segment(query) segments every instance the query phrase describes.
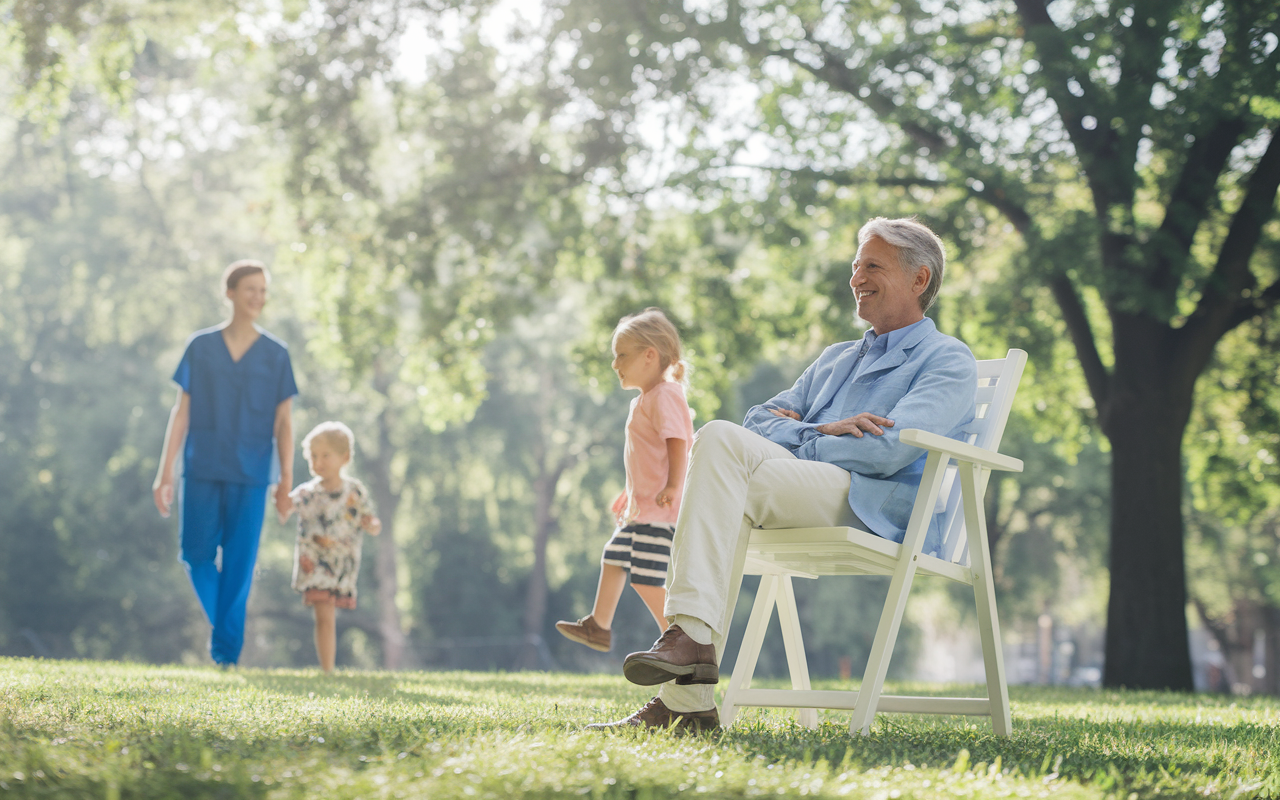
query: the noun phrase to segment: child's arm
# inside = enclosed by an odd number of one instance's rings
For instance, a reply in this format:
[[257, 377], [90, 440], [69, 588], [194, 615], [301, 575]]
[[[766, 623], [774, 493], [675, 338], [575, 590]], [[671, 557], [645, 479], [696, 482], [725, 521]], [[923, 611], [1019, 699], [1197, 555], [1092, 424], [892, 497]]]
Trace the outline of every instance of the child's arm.
[[356, 494], [358, 501], [360, 513], [359, 522], [361, 528], [372, 535], [379, 535], [382, 529], [382, 523], [376, 514], [367, 488], [357, 481], [356, 486]]
[[287, 494], [286, 498], [287, 506], [284, 510], [277, 509], [280, 523], [284, 524], [298, 508], [298, 501], [301, 497], [305, 484], [301, 484]]
[[615, 499], [611, 506], [611, 511], [614, 515], [615, 521], [621, 524], [623, 515], [625, 513], [628, 503], [628, 497], [625, 489]]
[[666, 485], [657, 495], [655, 501], [659, 507], [670, 506], [683, 486], [687, 467], [688, 455], [688, 445], [685, 440], [677, 438], [667, 438], [666, 442], [668, 461], [668, 477]]

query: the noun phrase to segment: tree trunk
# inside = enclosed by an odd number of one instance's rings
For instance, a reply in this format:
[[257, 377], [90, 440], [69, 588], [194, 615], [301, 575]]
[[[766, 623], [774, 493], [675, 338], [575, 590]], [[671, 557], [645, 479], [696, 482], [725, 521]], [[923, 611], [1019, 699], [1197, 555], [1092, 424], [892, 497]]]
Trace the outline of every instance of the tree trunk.
[[[383, 478], [379, 478], [371, 489], [383, 527], [377, 542], [375, 569], [378, 613], [378, 627], [382, 645], [384, 669], [395, 670], [411, 666], [408, 654], [407, 640], [396, 601], [398, 590], [398, 547], [395, 540], [395, 518], [399, 502], [399, 495], [389, 489]], [[386, 475], [390, 469], [374, 470]], [[378, 461], [390, 460], [380, 457]]]
[[1112, 393], [1102, 420], [1112, 448], [1110, 584], [1103, 682], [1104, 686], [1191, 691], [1193, 687], [1187, 630], [1182, 495], [1181, 443], [1190, 412], [1194, 379], [1185, 379], [1171, 349], [1149, 339], [1155, 328], [1125, 330], [1117, 325], [1117, 356]]
[[1259, 684], [1259, 691], [1269, 695], [1275, 695], [1280, 694], [1280, 611], [1274, 604], [1269, 604], [1262, 609], [1262, 616], [1264, 627], [1263, 667], [1265, 671]]
[[546, 570], [546, 553], [549, 539], [557, 523], [552, 511], [559, 478], [564, 468], [557, 466], [543, 471], [533, 481], [535, 500], [534, 562], [526, 595], [523, 625], [524, 637], [516, 669], [534, 669], [541, 665], [543, 660], [541, 656], [542, 630], [545, 620], [548, 589]]
[[[395, 538], [395, 522], [400, 496], [392, 487], [391, 464], [396, 451], [393, 441], [391, 412], [389, 401], [377, 416], [378, 449], [376, 457], [368, 460], [371, 472], [372, 493], [382, 525], [382, 532], [377, 538], [376, 560], [375, 565], [378, 627], [381, 639], [384, 669], [396, 670], [411, 666], [412, 659], [396, 600], [398, 593], [398, 549]], [[379, 368], [375, 368], [375, 386], [386, 398], [387, 392], [386, 379]]]
[[548, 590], [546, 570], [546, 554], [548, 542], [558, 523], [553, 508], [560, 478], [572, 462], [567, 455], [556, 456], [556, 448], [551, 445], [547, 429], [553, 417], [551, 410], [558, 398], [552, 372], [545, 369], [540, 374], [540, 389], [538, 400], [537, 429], [529, 434], [534, 437], [531, 456], [535, 471], [531, 481], [534, 494], [534, 562], [526, 593], [523, 624], [524, 639], [516, 663], [516, 669], [535, 669], [541, 666], [550, 666], [542, 633], [545, 620]]
[[[1198, 604], [1201, 618], [1219, 645], [1227, 665], [1231, 689], [1238, 693], [1250, 692], [1276, 695], [1280, 689], [1280, 670], [1276, 661], [1280, 653], [1280, 610], [1268, 603], [1261, 604], [1253, 600], [1243, 599], [1236, 601], [1225, 619], [1210, 619], [1202, 604]], [[1262, 673], [1253, 672], [1258, 654], [1256, 638], [1262, 636]]]
[[1250, 600], [1239, 600], [1234, 604], [1232, 624], [1228, 627], [1229, 635], [1226, 641], [1219, 640], [1226, 661], [1228, 665], [1232, 692], [1236, 694], [1244, 694], [1259, 690], [1262, 682], [1254, 676], [1255, 650], [1255, 639], [1264, 624], [1263, 609]]

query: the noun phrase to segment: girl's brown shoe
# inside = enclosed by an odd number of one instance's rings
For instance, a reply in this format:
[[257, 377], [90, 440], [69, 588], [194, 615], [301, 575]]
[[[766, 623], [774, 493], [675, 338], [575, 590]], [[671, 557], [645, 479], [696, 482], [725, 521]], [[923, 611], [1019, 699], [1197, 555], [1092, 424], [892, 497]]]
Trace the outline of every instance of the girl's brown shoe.
[[611, 631], [600, 627], [595, 621], [592, 615], [588, 615], [575, 622], [561, 621], [557, 622], [555, 626], [558, 631], [567, 638], [573, 641], [587, 646], [597, 651], [608, 652], [611, 646]]

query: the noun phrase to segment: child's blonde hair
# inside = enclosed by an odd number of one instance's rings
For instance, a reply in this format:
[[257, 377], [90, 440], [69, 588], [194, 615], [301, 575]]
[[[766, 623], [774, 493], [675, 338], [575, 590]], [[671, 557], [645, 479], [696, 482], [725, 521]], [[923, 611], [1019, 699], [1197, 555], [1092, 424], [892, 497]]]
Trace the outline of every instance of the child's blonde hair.
[[662, 310], [656, 307], [650, 307], [641, 312], [624, 317], [620, 320], [612, 335], [615, 340], [624, 337], [628, 340], [643, 347], [653, 347], [659, 355], [659, 362], [665, 378], [687, 386], [688, 364], [682, 359], [682, 345], [678, 331]]
[[303, 453], [308, 462], [311, 463], [311, 445], [314, 440], [320, 439], [330, 444], [334, 449], [350, 458], [354, 448], [354, 435], [348, 426], [338, 421], [326, 421], [315, 426], [304, 438], [302, 442]]

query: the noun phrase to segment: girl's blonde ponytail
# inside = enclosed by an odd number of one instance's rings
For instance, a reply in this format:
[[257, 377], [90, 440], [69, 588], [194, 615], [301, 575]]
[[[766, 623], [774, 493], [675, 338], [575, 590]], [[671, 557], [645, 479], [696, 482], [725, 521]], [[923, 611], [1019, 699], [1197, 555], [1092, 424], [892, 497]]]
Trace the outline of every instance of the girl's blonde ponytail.
[[622, 318], [615, 329], [614, 338], [623, 338], [645, 347], [653, 347], [659, 355], [660, 365], [666, 378], [687, 386], [688, 363], [683, 359], [680, 336], [674, 325], [658, 307], [650, 307], [639, 313]]

